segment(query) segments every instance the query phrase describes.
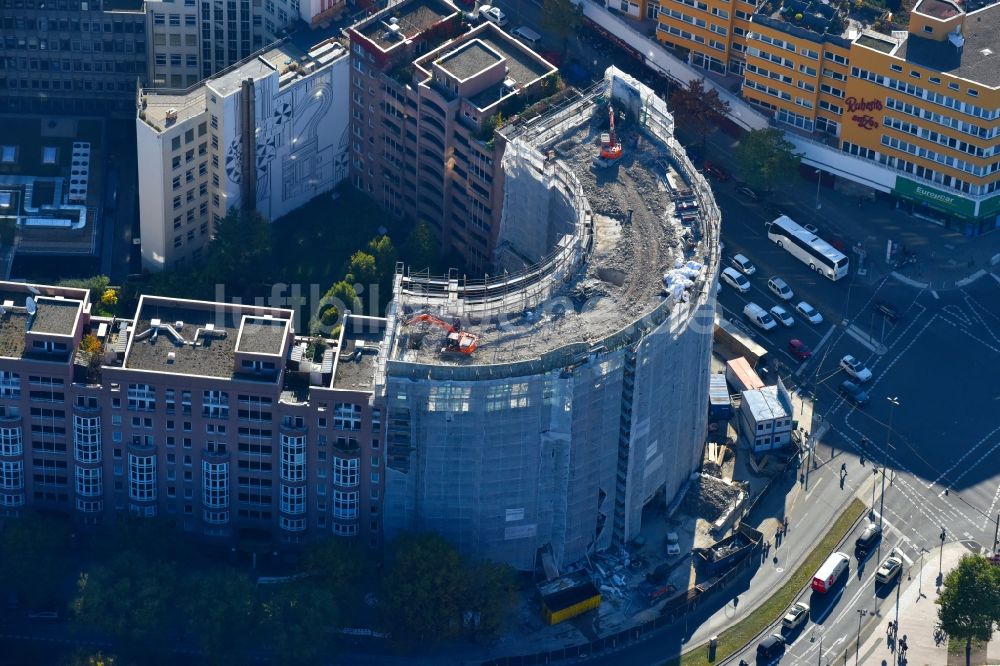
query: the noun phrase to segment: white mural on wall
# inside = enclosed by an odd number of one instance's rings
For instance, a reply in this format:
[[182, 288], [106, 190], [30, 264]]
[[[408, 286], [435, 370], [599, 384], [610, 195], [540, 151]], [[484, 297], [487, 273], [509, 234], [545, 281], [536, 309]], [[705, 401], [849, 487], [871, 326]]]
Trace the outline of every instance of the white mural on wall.
[[[276, 94], [268, 94], [269, 89], [276, 88], [277, 75], [256, 82], [256, 141], [257, 209], [272, 220], [288, 213], [318, 195], [331, 190], [348, 176], [349, 129], [347, 119], [347, 99], [343, 91], [347, 89], [347, 58], [324, 71], [290, 84]], [[243, 156], [237, 132], [226, 153], [226, 173], [232, 183], [240, 184], [240, 164]], [[344, 82], [334, 82], [337, 75], [343, 75]], [[343, 83], [339, 89], [335, 83]]]

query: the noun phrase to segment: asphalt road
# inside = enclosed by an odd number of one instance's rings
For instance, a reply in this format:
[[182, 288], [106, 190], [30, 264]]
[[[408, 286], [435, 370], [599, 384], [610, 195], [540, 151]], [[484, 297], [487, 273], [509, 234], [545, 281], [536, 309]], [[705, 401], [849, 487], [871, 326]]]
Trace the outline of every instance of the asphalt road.
[[[817, 276], [795, 258], [767, 241], [762, 224], [772, 212], [763, 205], [742, 201], [729, 182], [714, 185], [724, 216], [725, 257], [741, 251], [757, 265], [750, 292], [743, 296], [725, 285], [719, 297], [720, 311], [745, 324], [744, 328], [787, 367], [780, 374], [816, 395], [815, 412], [831, 426], [816, 454], [817, 470], [838, 470], [845, 463], [848, 479], [873, 479], [873, 463], [887, 468], [883, 511], [874, 515], [882, 520], [887, 535], [873, 561], [897, 545], [908, 567], [919, 566], [921, 549], [940, 544], [939, 534], [944, 528], [946, 541], [973, 540], [986, 549], [992, 549], [1000, 498], [1000, 418], [995, 405], [1000, 396], [992, 371], [1000, 366], [1000, 277], [988, 276], [963, 289], [939, 293], [917, 290], [890, 280], [870, 284], [856, 277], [833, 282]], [[859, 608], [869, 611], [861, 620], [862, 635], [878, 616], [870, 614], [885, 601], [876, 602], [874, 580], [875, 560], [858, 577], [855, 560], [849, 585], [829, 599], [805, 594], [819, 620], [789, 637], [791, 644], [780, 664], [818, 664], [820, 635], [825, 646], [823, 660], [851, 652], [858, 630]], [[770, 275], [781, 275], [799, 297], [811, 302], [824, 316], [824, 323], [815, 327], [798, 318], [794, 326], [763, 334], [742, 317], [742, 307], [749, 299], [767, 308], [780, 302], [765, 286]], [[871, 396], [870, 404], [859, 408], [845, 402], [835, 391], [846, 376], [838, 367], [839, 358], [848, 352], [863, 360], [874, 375], [865, 385]], [[791, 337], [802, 338], [815, 352], [811, 359], [801, 364], [784, 351]], [[900, 320], [893, 325], [870, 307], [875, 299], [890, 301], [901, 311]], [[806, 205], [785, 212], [798, 219], [808, 218]], [[859, 339], [847, 330], [852, 326], [871, 337]], [[755, 664], [753, 651], [737, 656]], [[880, 482], [874, 504], [882, 505]], [[871, 442], [862, 450], [862, 437]]]

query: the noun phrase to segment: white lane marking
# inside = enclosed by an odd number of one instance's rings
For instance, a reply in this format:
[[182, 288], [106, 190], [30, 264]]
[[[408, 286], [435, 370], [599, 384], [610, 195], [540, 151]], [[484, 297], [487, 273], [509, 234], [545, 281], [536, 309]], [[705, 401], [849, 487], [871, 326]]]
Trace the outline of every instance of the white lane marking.
[[936, 299], [940, 299], [940, 297], [937, 292], [936, 290], [930, 290], [931, 295]]
[[991, 276], [999, 283], [1000, 283], [1000, 276], [994, 273], [990, 273]]

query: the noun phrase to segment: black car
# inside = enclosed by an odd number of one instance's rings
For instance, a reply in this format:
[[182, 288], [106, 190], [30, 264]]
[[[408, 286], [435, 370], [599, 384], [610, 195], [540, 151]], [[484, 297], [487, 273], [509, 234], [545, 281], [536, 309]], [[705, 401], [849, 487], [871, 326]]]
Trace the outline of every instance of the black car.
[[874, 310], [884, 316], [888, 320], [893, 323], [896, 323], [900, 318], [898, 310], [894, 305], [884, 301], [876, 301], [873, 306]]
[[771, 659], [782, 654], [785, 648], [785, 643], [783, 637], [776, 634], [772, 634], [761, 641], [757, 647], [757, 655], [758, 659]]
[[856, 541], [855, 548], [856, 554], [859, 560], [865, 558], [871, 551], [882, 536], [882, 528], [876, 523], [869, 523], [863, 532]]
[[735, 188], [737, 192], [745, 197], [749, 200], [755, 202], [759, 200], [759, 196], [754, 190], [749, 187], [745, 185], [740, 185]]
[[857, 384], [846, 379], [838, 388], [839, 393], [841, 394], [855, 405], [859, 407], [865, 405], [869, 400], [869, 394]]

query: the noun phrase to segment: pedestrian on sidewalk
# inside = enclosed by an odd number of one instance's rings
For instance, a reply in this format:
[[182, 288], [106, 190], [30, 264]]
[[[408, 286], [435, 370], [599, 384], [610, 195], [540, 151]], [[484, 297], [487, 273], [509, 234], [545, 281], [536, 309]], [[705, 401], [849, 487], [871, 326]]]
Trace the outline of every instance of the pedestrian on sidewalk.
[[783, 533], [787, 533], [788, 527], [789, 522], [787, 516], [783, 518]]

